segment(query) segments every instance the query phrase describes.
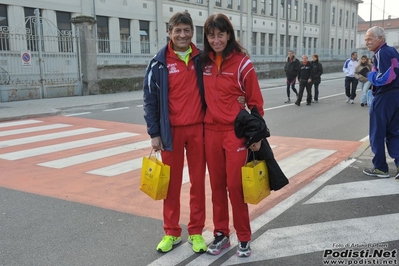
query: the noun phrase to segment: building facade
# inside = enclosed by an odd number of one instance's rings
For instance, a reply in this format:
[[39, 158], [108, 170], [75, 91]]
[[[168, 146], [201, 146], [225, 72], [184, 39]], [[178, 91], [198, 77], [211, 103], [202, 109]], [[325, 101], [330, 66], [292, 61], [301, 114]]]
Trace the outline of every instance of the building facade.
[[[346, 55], [358, 46], [356, 42], [358, 4], [363, 2], [359, 0], [211, 0], [112, 0], [73, 0], [60, 2], [56, 0], [37, 0], [33, 1], [19, 0], [0, 0], [0, 29], [0, 35], [7, 27], [11, 29], [26, 27], [25, 18], [33, 15], [34, 8], [38, 8], [41, 17], [51, 22], [60, 30], [74, 32], [74, 26], [68, 21], [73, 17], [81, 15], [93, 16], [97, 21], [98, 54], [116, 53], [139, 54], [153, 54], [168, 41], [167, 22], [173, 13], [186, 10], [191, 13], [195, 26], [195, 34], [193, 41], [201, 47], [203, 41], [202, 30], [203, 24], [209, 14], [221, 12], [227, 14], [236, 30], [237, 37], [248, 50], [254, 60], [279, 60], [286, 55], [288, 49], [292, 49], [299, 54], [305, 54], [317, 53], [323, 56], [329, 57], [342, 54]], [[6, 49], [3, 42], [0, 49]], [[28, 43], [26, 48], [31, 48]]]
[[[169, 18], [176, 12], [187, 11], [191, 14], [194, 24], [193, 42], [202, 47], [203, 37], [203, 25], [210, 13], [225, 13], [233, 24], [237, 38], [248, 51], [253, 62], [258, 64], [258, 72], [270, 72], [274, 66], [272, 62], [284, 62], [289, 49], [293, 49], [297, 55], [317, 53], [322, 61], [345, 60], [357, 46], [358, 8], [359, 0], [71, 0], [67, 1], [51, 0], [0, 0], [0, 101], [82, 95], [99, 93], [98, 80], [104, 79], [106, 66], [117, 66], [126, 68], [116, 72], [132, 73], [126, 66], [135, 66], [146, 65], [157, 51], [168, 42], [167, 30]], [[113, 72], [112, 77], [119, 78]]]

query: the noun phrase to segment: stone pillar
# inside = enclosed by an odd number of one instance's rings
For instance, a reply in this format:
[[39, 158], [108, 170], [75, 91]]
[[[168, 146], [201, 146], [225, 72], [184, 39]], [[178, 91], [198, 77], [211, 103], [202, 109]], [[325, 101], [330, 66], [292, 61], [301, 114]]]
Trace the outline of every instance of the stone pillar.
[[78, 16], [71, 19], [71, 22], [78, 28], [79, 34], [80, 47], [81, 57], [81, 63], [83, 78], [82, 76], [83, 87], [82, 89], [83, 95], [88, 95], [99, 94], [97, 60], [97, 50], [96, 29], [95, 25], [96, 21], [93, 17], [89, 16]]

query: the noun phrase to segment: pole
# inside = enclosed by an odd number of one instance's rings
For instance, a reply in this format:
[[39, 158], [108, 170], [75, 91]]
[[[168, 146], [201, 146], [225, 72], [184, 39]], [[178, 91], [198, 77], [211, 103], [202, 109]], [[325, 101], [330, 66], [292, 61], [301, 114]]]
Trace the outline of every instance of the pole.
[[370, 5], [370, 23], [369, 21], [370, 24], [369, 26], [371, 29], [372, 25], [372, 0], [371, 0]]
[[285, 42], [286, 46], [285, 44], [286, 49], [287, 49], [291, 48], [288, 46], [289, 41], [288, 43], [289, 37], [289, 20], [288, 16], [289, 14], [288, 5], [288, 1], [289, 1], [291, 0], [287, 0], [285, 1], [286, 15], [286, 40]]
[[384, 24], [385, 12], [385, 0], [384, 0], [383, 11], [382, 27], [383, 28], [384, 28]]
[[40, 81], [41, 85], [40, 92], [40, 98], [41, 100], [44, 96], [44, 65], [43, 67], [44, 61], [42, 55], [42, 24], [40, 20], [40, 14], [39, 9], [36, 8], [34, 11], [36, 22], [36, 29], [38, 40], [38, 45], [37, 43], [38, 49], [39, 61]]
[[243, 44], [241, 40], [243, 38], [242, 34], [243, 34], [242, 24], [243, 12], [243, 6], [242, 8], [243, 3], [241, 2], [242, 0], [240, 2], [240, 36], [239, 41], [241, 45]]

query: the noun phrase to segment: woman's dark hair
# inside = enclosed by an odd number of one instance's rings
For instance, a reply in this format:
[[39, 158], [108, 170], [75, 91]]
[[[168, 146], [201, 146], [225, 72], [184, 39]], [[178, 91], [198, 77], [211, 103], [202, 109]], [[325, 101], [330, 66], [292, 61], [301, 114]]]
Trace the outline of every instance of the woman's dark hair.
[[315, 57], [317, 61], [319, 60], [319, 56], [317, 54], [313, 54], [312, 57]]
[[203, 51], [202, 55], [203, 65], [205, 65], [211, 61], [209, 54], [212, 52], [214, 52], [209, 43], [206, 35], [213, 33], [215, 28], [219, 29], [222, 32], [226, 32], [229, 36], [226, 47], [221, 55], [224, 60], [227, 56], [234, 51], [243, 53], [248, 55], [247, 50], [240, 45], [235, 38], [234, 29], [230, 21], [226, 15], [219, 13], [217, 14], [210, 15], [204, 24], [204, 36], [203, 41], [204, 39]]

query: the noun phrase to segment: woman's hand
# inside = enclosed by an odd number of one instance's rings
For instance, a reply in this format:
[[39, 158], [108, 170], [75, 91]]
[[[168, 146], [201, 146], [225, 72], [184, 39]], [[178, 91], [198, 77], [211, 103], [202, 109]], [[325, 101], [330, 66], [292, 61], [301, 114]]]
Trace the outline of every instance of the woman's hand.
[[259, 151], [259, 148], [260, 150], [262, 140], [259, 141], [254, 143], [248, 148], [252, 151]]

